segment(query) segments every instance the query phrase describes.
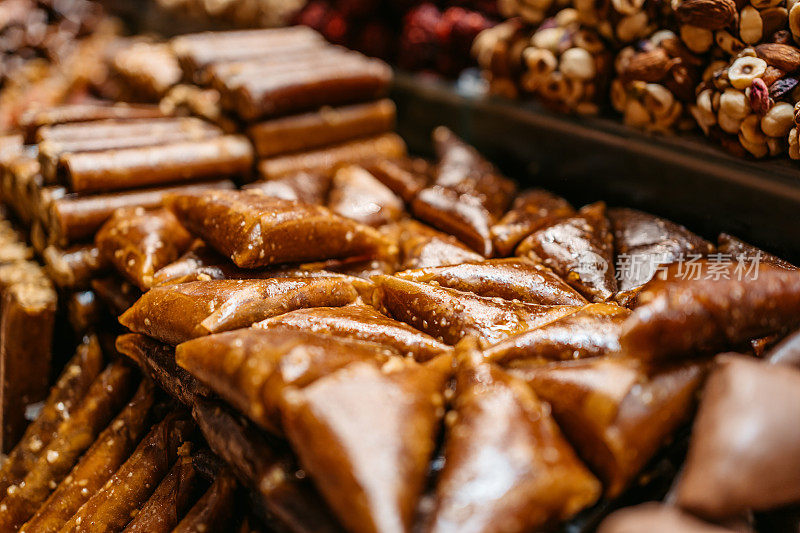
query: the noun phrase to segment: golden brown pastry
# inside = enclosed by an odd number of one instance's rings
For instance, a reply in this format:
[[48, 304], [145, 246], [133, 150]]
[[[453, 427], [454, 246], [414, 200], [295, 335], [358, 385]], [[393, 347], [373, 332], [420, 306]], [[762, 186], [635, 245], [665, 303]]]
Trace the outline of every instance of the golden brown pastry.
[[263, 158], [285, 153], [302, 151], [387, 132], [393, 129], [396, 111], [394, 103], [386, 98], [376, 101], [333, 108], [325, 107], [312, 112], [273, 119], [253, 125], [247, 130], [248, 136], [253, 142], [258, 155]]
[[704, 376], [704, 364], [694, 362], [662, 370], [649, 377], [639, 367], [635, 361], [605, 358], [594, 358], [512, 370], [514, 374], [528, 381], [538, 397], [552, 405], [554, 418], [578, 452], [604, 482], [606, 495], [610, 498], [618, 496], [631, 482], [640, 470], [667, 441], [674, 431], [690, 417], [695, 401], [695, 394]]
[[98, 436], [128, 399], [135, 384], [134, 371], [120, 360], [109, 365], [93, 382], [79, 406], [72, 415], [60, 424], [55, 437], [44, 449], [23, 480], [17, 485], [10, 486], [0, 504], [0, 530], [15, 530], [32, 516], [54, 488], [66, 477], [78, 459], [92, 444]]
[[359, 297], [350, 278], [339, 277], [324, 278], [280, 278], [245, 280], [221, 280], [199, 281], [156, 287], [147, 292], [129, 309], [120, 316], [120, 323], [132, 331], [145, 334], [169, 344], [177, 344], [196, 337], [248, 326], [258, 321], [289, 311], [306, 307], [347, 305]]
[[227, 256], [238, 266], [244, 268], [256, 268], [275, 264], [368, 255], [376, 253], [383, 241], [380, 235], [373, 229], [333, 214], [325, 208], [270, 197], [251, 191], [212, 191], [201, 194], [175, 195], [167, 198], [166, 203], [184, 225], [221, 253]]
[[615, 278], [613, 238], [609, 221], [605, 215], [605, 203], [599, 202], [582, 208], [575, 216], [562, 220], [537, 231], [522, 241], [517, 248], [516, 255], [527, 256], [540, 260], [588, 298], [596, 302], [607, 300], [617, 292], [617, 282]]
[[338, 169], [334, 174], [327, 206], [336, 214], [371, 226], [379, 226], [399, 219], [404, 213], [404, 203], [399, 197], [362, 167], [350, 165]]
[[506, 373], [494, 365], [480, 361], [480, 354], [475, 352], [460, 360], [453, 410], [449, 415], [444, 452], [444, 467], [437, 479], [435, 493], [436, 505], [426, 530], [431, 532], [472, 531], [499, 532], [523, 532], [535, 530], [548, 523], [566, 519], [598, 500], [601, 490], [600, 483], [581, 462], [551, 417], [549, 407], [538, 399], [526, 383]]
[[383, 315], [374, 308], [366, 305], [349, 305], [342, 307], [322, 307], [297, 310], [277, 316], [255, 324], [254, 327], [268, 329], [276, 327], [331, 335], [374, 342], [390, 347], [400, 354], [414, 357], [417, 361], [426, 361], [450, 349], [447, 345], [408, 325]]
[[421, 190], [427, 185], [429, 180], [427, 175], [411, 167], [413, 166], [402, 160], [382, 159], [377, 159], [366, 164], [365, 168], [379, 181], [406, 202], [410, 203], [420, 190]]
[[[770, 264], [759, 264], [757, 270], [737, 273], [737, 263], [721, 263], [698, 261], [696, 274], [688, 271], [681, 273], [679, 268], [689, 268], [680, 264], [667, 270], [666, 279], [653, 279], [638, 296], [638, 306], [625, 326], [620, 340], [622, 349], [632, 356], [647, 360], [662, 360], [723, 350], [755, 338], [787, 330], [800, 324], [800, 273]], [[727, 268], [727, 274], [716, 275], [718, 265]]]
[[411, 529], [417, 502], [424, 488], [428, 464], [434, 450], [444, 404], [443, 389], [450, 372], [451, 356], [443, 356], [423, 365], [408, 359], [393, 358], [382, 365], [376, 362], [360, 362], [354, 363], [304, 388], [288, 393], [283, 410], [284, 427], [303, 467], [310, 475], [331, 508], [347, 530], [359, 533], [386, 531], [407, 531]]
[[208, 531], [221, 531], [229, 527], [234, 517], [234, 511], [236, 491], [238, 484], [229, 470], [223, 468], [216, 476], [211, 486], [190, 510], [173, 531], [173, 533], [190, 533]]
[[750, 510], [765, 511], [800, 502], [800, 426], [794, 422], [800, 417], [800, 371], [790, 367], [769, 365], [738, 355], [720, 356], [708, 381], [693, 429], [689, 452], [684, 469], [676, 488], [676, 503], [691, 512], [716, 519], [738, 516]]
[[183, 227], [171, 212], [163, 208], [152, 210], [146, 210], [142, 208], [124, 208], [116, 211], [97, 233], [95, 240], [97, 247], [109, 263], [124, 277], [144, 291], [152, 286], [155, 272], [174, 261], [184, 253], [193, 242], [193, 238]]
[[331, 178], [327, 173], [319, 172], [300, 171], [265, 181], [257, 181], [244, 186], [243, 190], [254, 190], [259, 191], [267, 196], [300, 202], [308, 204], [326, 205], [331, 183]]
[[583, 297], [549, 269], [526, 258], [507, 258], [457, 264], [451, 266], [433, 267], [397, 272], [395, 276], [407, 280], [434, 284], [487, 297], [496, 297], [528, 303], [547, 305], [582, 305], [588, 302]]
[[266, 437], [262, 431], [218, 402], [199, 400], [193, 404], [192, 413], [209, 447], [233, 469], [239, 479], [253, 490], [253, 499], [263, 512], [268, 513], [276, 523], [290, 531], [322, 533], [341, 533], [341, 528], [304, 471], [300, 470], [295, 461], [285, 455], [285, 451], [278, 449]]
[[622, 325], [631, 313], [628, 309], [613, 304], [600, 303], [587, 305], [576, 312], [537, 328], [507, 338], [487, 348], [483, 355], [488, 359], [501, 364], [525, 364], [526, 360], [546, 359], [556, 360], [580, 359], [605, 355], [620, 351], [619, 337], [622, 330]]
[[503, 176], [472, 147], [466, 144], [445, 127], [437, 127], [432, 134], [438, 160], [432, 186], [421, 190], [410, 204], [415, 216], [437, 228], [454, 235], [478, 253], [486, 257], [493, 256], [493, 245], [490, 227], [506, 212], [516, 190], [515, 184]]
[[574, 215], [574, 209], [566, 200], [550, 192], [539, 189], [525, 190], [517, 196], [508, 212], [490, 229], [495, 249], [498, 255], [503, 256], [512, 255], [518, 243], [533, 232], [560, 219]]
[[123, 531], [123, 533], [170, 533], [176, 527], [181, 516], [185, 513], [191, 502], [190, 498], [195, 494], [199, 484], [197, 472], [193, 466], [191, 457], [185, 456], [178, 459], [150, 497]]
[[791, 270], [796, 270], [797, 267], [786, 261], [776, 256], [747, 243], [733, 236], [726, 233], [721, 233], [718, 237], [718, 251], [722, 254], [726, 254], [730, 256], [730, 261], [736, 261], [740, 258], [751, 261], [757, 258], [760, 262], [782, 267]]
[[397, 233], [396, 237], [403, 269], [411, 269], [448, 265], [454, 265], [470, 261], [482, 261], [484, 257], [474, 252], [453, 236], [434, 229], [413, 219], [407, 219], [398, 223], [395, 229]]
[[614, 246], [619, 266], [626, 265], [618, 271], [619, 291], [628, 291], [640, 287], [655, 276], [660, 266], [680, 260], [688, 260], [694, 257], [705, 256], [714, 251], [714, 245], [691, 232], [684, 227], [664, 219], [637, 210], [625, 208], [614, 208], [607, 211], [614, 237]]
[[284, 389], [290, 385], [303, 386], [353, 361], [382, 359], [394, 353], [386, 347], [376, 343], [281, 327], [275, 327], [270, 329], [246, 328], [197, 339], [178, 345], [175, 362], [259, 425], [280, 434], [279, 408], [284, 396]]
[[551, 306], [522, 303], [480, 296], [474, 294], [428, 284], [404, 280], [393, 276], [376, 276], [374, 280], [377, 286], [375, 297], [376, 306], [387, 311], [389, 315], [453, 346], [466, 335], [473, 335], [483, 342], [491, 344], [511, 335], [543, 325], [580, 309], [580, 307], [563, 305]]

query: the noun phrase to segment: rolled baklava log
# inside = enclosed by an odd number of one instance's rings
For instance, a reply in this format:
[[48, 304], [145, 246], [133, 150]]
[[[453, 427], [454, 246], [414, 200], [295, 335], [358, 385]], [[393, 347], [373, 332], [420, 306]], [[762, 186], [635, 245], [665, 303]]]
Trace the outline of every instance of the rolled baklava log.
[[225, 109], [248, 121], [312, 110], [325, 105], [340, 105], [375, 99], [385, 94], [392, 77], [391, 69], [383, 62], [365, 57], [361, 54], [328, 45], [317, 32], [305, 27], [293, 27], [281, 29], [182, 36], [174, 39], [171, 44], [187, 75], [197, 83], [211, 86], [220, 91], [220, 102]]
[[610, 93], [612, 106], [623, 115], [624, 124], [650, 131], [666, 132], [694, 128], [694, 123], [687, 109], [687, 104], [695, 102], [695, 89], [700, 81], [705, 61], [688, 50], [673, 32], [666, 30], [661, 30], [642, 41], [619, 52], [615, 60], [616, 76], [611, 84]]
[[23, 117], [21, 122], [21, 126], [25, 133], [27, 143], [41, 140], [37, 133], [41, 128], [53, 125], [98, 120], [155, 118], [164, 116], [157, 106], [147, 105], [116, 104], [101, 102], [82, 104], [71, 104], [46, 108], [41, 110], [33, 111]]
[[37, 403], [46, 396], [51, 364], [55, 326], [57, 297], [53, 285], [41, 267], [30, 259], [33, 251], [21, 241], [21, 234], [4, 218], [0, 223], [0, 369], [0, 417], [3, 429], [0, 442], [3, 451], [7, 452], [21, 436], [26, 424], [25, 413], [29, 405]]
[[372, 102], [332, 108], [326, 107], [312, 112], [269, 120], [251, 126], [246, 133], [253, 142], [257, 156], [264, 158], [290, 152], [304, 151], [351, 140], [380, 134], [393, 130], [395, 115], [395, 105], [389, 100], [384, 99]]
[[699, 86], [696, 105], [691, 108], [692, 113], [704, 132], [734, 154], [749, 155], [758, 158], [783, 154], [795, 135], [790, 135], [794, 122], [794, 106], [798, 99], [796, 88], [798, 79], [792, 74], [800, 65], [800, 50], [789, 44], [767, 43], [744, 50], [725, 67], [715, 72]]

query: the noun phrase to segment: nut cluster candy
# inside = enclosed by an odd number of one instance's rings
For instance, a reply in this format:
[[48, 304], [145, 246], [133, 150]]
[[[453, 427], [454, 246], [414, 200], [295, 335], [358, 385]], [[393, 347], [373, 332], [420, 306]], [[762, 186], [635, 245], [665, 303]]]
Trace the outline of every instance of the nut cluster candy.
[[719, 138], [723, 145], [735, 153], [744, 152], [758, 158], [783, 153], [787, 148], [787, 138], [794, 125], [794, 106], [799, 96], [796, 90], [798, 79], [791, 73], [800, 66], [800, 50], [788, 44], [768, 43], [745, 49], [723, 69], [716, 72], [700, 86], [696, 104], [691, 110], [698, 123], [709, 136]]
[[669, 8], [666, 3], [659, 0], [612, 0], [608, 2], [601, 2], [593, 0], [575, 0], [574, 6], [578, 13], [578, 18], [582, 26], [595, 29], [602, 37], [615, 44], [624, 45], [646, 37], [658, 28]]
[[[688, 48], [696, 53], [704, 53], [717, 48], [726, 54], [735, 56], [746, 47], [773, 40], [776, 33], [788, 30], [788, 16], [787, 3], [783, 0], [760, 0], [741, 2], [730, 0], [673, 0], [672, 5], [679, 28], [679, 35]], [[786, 39], [783, 35], [779, 39]]]
[[546, 18], [554, 14], [561, 8], [567, 7], [569, 3], [559, 0], [498, 0], [498, 8], [501, 15], [507, 18], [518, 17], [527, 24], [538, 25]]
[[578, 21], [578, 12], [574, 9], [568, 8], [559, 12], [552, 18], [546, 20], [528, 38], [524, 30], [517, 30], [514, 25], [498, 26], [481, 35], [476, 41], [474, 50], [480, 63], [493, 65], [497, 62], [504, 62], [505, 67], [495, 67], [499, 73], [508, 72], [507, 81], [517, 80], [520, 88], [524, 93], [534, 95], [549, 107], [562, 112], [595, 113], [599, 102], [606, 90], [612, 57], [607, 46], [595, 31], [582, 26]]
[[611, 84], [610, 99], [615, 110], [622, 114], [624, 123], [631, 126], [648, 130], [666, 132], [675, 128], [686, 129], [693, 127], [686, 105], [695, 101], [695, 89], [701, 78], [704, 61], [687, 49], [673, 32], [662, 29], [645, 40], [621, 50], [615, 58], [616, 75]]

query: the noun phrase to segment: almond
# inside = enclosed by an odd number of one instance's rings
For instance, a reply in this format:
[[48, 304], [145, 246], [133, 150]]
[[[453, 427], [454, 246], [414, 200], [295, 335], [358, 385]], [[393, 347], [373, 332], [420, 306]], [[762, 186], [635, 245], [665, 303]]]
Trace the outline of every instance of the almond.
[[788, 73], [791, 73], [800, 68], [800, 50], [793, 46], [784, 44], [770, 43], [765, 43], [755, 47], [757, 55], [771, 66], [775, 67]]
[[734, 0], [686, 0], [677, 8], [676, 13], [678, 18], [681, 23], [690, 25], [714, 31], [726, 28], [732, 25], [737, 19], [738, 11]]
[[659, 48], [638, 53], [631, 57], [625, 69], [621, 74], [625, 78], [650, 82], [657, 82], [662, 80], [669, 70], [670, 64], [670, 59], [665, 50]]

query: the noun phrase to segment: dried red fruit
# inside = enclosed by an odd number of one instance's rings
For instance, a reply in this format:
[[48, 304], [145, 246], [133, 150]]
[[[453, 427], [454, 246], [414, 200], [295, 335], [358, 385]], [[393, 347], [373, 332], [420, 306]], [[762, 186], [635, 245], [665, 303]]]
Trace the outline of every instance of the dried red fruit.
[[798, 77], [788, 76], [773, 83], [769, 88], [769, 96], [775, 100], [777, 100], [781, 98], [796, 87], [798, 83]]
[[750, 105], [754, 112], [760, 115], [764, 115], [768, 111], [771, 106], [770, 91], [764, 82], [761, 78], [754, 78], [751, 83], [749, 97], [750, 101]]

